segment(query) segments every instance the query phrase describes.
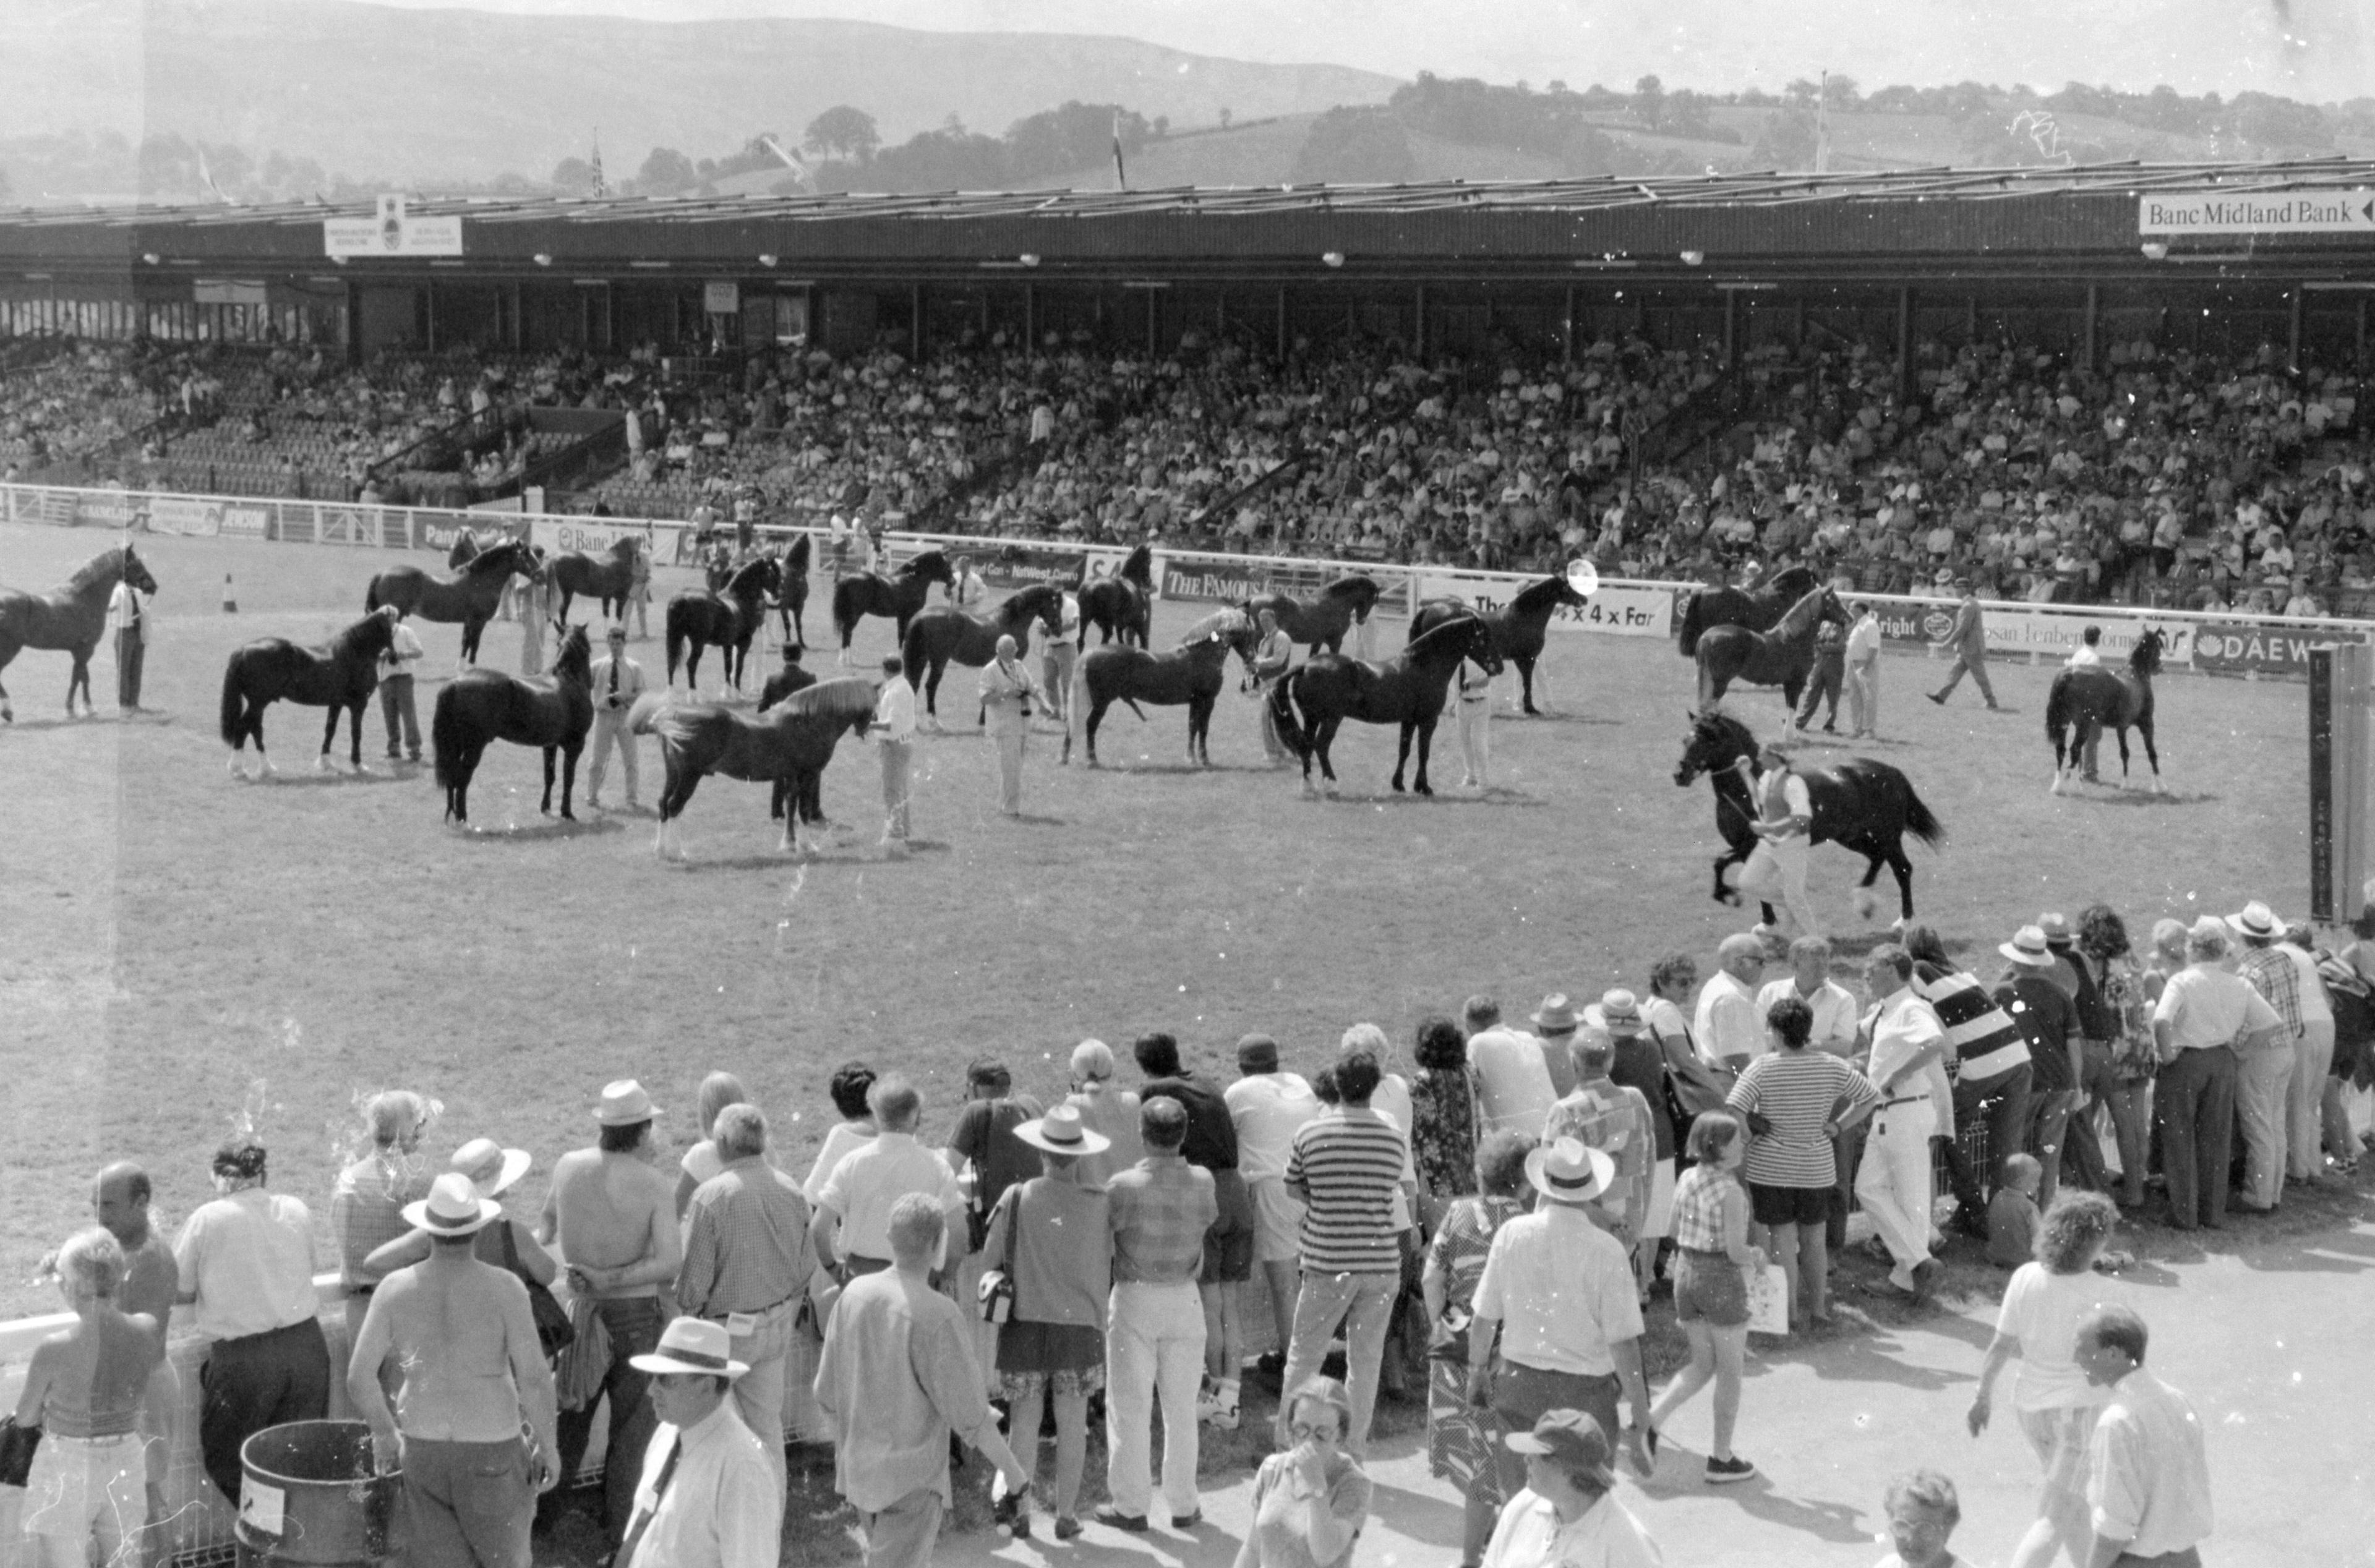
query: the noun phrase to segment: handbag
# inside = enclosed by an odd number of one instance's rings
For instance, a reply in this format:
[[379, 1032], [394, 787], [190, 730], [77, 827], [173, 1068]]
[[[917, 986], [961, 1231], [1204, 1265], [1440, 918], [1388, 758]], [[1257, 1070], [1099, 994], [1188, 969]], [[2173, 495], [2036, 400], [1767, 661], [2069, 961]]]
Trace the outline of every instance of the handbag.
[[13, 1414], [0, 1419], [0, 1486], [22, 1488], [28, 1486], [32, 1460], [43, 1435], [42, 1427], [22, 1425]]
[[589, 1291], [575, 1294], [572, 1307], [573, 1340], [557, 1360], [555, 1377], [558, 1409], [570, 1411], [588, 1409], [600, 1395], [612, 1361], [609, 1332]]
[[576, 1336], [569, 1313], [560, 1305], [549, 1287], [530, 1277], [522, 1267], [509, 1220], [498, 1218], [505, 1268], [522, 1282], [527, 1291], [542, 1355], [549, 1362], [573, 1343]]
[[984, 1270], [977, 1286], [977, 1311], [981, 1320], [993, 1325], [1005, 1325], [1013, 1315], [1016, 1291], [1012, 1269], [1019, 1218], [1019, 1185], [1001, 1196], [997, 1208], [1007, 1211], [1008, 1233], [1001, 1267]]

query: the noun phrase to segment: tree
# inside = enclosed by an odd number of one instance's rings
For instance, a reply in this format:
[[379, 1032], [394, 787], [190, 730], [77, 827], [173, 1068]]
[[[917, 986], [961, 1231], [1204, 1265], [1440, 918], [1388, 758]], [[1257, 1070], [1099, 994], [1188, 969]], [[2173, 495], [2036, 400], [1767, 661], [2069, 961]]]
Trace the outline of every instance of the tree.
[[1665, 94], [1660, 78], [1654, 75], [1644, 75], [1634, 86], [1631, 103], [1633, 117], [1646, 129], [1656, 131], [1661, 128], [1665, 111]]
[[567, 193], [577, 193], [590, 190], [593, 183], [593, 173], [590, 164], [585, 159], [571, 157], [561, 159], [555, 167], [547, 183], [557, 190]]
[[825, 111], [809, 123], [803, 135], [803, 147], [815, 154], [862, 163], [868, 160], [882, 143], [874, 117], [850, 105], [838, 105]]
[[1338, 108], [1329, 110], [1315, 120], [1295, 161], [1292, 176], [1295, 183], [1385, 183], [1406, 182], [1415, 175], [1415, 164], [1401, 120], [1384, 110], [1373, 107]]
[[636, 187], [641, 194], [665, 195], [679, 193], [695, 184], [698, 178], [692, 161], [682, 153], [671, 148], [654, 147], [635, 175]]
[[1780, 171], [1808, 171], [1814, 167], [1817, 137], [1814, 117], [1811, 108], [1795, 103], [1770, 115], [1750, 154], [1753, 167]]
[[1858, 84], [1854, 78], [1846, 75], [1834, 73], [1825, 78], [1821, 88], [1824, 102], [1832, 112], [1852, 112], [1859, 107], [1861, 100]]
[[1709, 118], [1710, 100], [1701, 94], [1686, 89], [1679, 89], [1666, 96], [1660, 128], [1667, 136], [1694, 139], [1717, 139]]
[[1022, 181], [1107, 166], [1117, 124], [1125, 153], [1134, 153], [1148, 139], [1151, 128], [1143, 116], [1111, 103], [1086, 104], [1074, 100], [1018, 121], [1010, 126], [1004, 137], [1011, 176]]

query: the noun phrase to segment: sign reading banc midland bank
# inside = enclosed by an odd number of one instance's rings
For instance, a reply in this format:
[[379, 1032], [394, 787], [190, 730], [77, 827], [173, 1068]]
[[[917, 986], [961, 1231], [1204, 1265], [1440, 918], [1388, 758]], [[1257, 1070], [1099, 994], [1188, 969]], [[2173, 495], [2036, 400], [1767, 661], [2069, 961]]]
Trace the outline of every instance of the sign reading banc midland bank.
[[2143, 234], [2204, 234], [2357, 232], [2375, 234], [2375, 189], [2240, 193], [2215, 191], [2156, 193], [2139, 197], [2139, 232]]

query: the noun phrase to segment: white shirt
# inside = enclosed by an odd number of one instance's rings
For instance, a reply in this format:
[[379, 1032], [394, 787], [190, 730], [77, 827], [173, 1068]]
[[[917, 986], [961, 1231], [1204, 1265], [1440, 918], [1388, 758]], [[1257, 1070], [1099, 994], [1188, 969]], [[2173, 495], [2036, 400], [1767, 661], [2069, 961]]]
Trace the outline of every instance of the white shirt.
[[1859, 1014], [1853, 996], [1837, 983], [1826, 979], [1813, 996], [1802, 996], [1793, 974], [1763, 985], [1755, 1001], [1755, 1016], [1762, 1020], [1775, 1003], [1788, 996], [1804, 1000], [1814, 1013], [1814, 1024], [1808, 1046], [1843, 1056], [1853, 1056]]
[[915, 690], [904, 676], [888, 678], [883, 684], [875, 713], [872, 730], [875, 739], [904, 742], [913, 740], [916, 725]]
[[[1865, 1074], [1877, 1090], [1925, 1046], [1944, 1040], [1945, 1031], [1932, 1005], [1914, 993], [1909, 984], [1881, 1002], [1873, 1011], [1871, 1056]], [[1919, 1081], [1904, 1081], [1883, 1092], [1886, 1100], [1927, 1091], [1939, 1116], [1938, 1126], [1943, 1129], [1952, 1126], [1951, 1085], [1943, 1068], [1944, 1052], [1924, 1071]]]
[[1266, 1179], [1283, 1179], [1295, 1132], [1319, 1114], [1320, 1103], [1306, 1079], [1290, 1072], [1280, 1071], [1243, 1076], [1223, 1090], [1223, 1098], [1236, 1129], [1240, 1173], [1247, 1182]]
[[1538, 1211], [1508, 1220], [1495, 1236], [1472, 1302], [1474, 1315], [1502, 1321], [1500, 1353], [1507, 1359], [1538, 1369], [1603, 1377], [1615, 1372], [1613, 1345], [1640, 1336], [1643, 1325], [1627, 1248], [1576, 1207], [1547, 1202]]
[[[762, 1444], [742, 1421], [730, 1396], [688, 1430], [659, 1424], [646, 1450], [632, 1517], [650, 1516], [629, 1568], [775, 1568], [781, 1547], [782, 1508]], [[683, 1450], [663, 1495], [657, 1483], [670, 1452], [681, 1441]]]
[[1483, 1568], [1661, 1568], [1664, 1561], [1659, 1549], [1613, 1494], [1604, 1495], [1572, 1524], [1561, 1526], [1554, 1504], [1525, 1488], [1505, 1505], [1483, 1560]]
[[1732, 1064], [1728, 1058], [1752, 1058], [1767, 1051], [1766, 1031], [1755, 1007], [1755, 996], [1744, 983], [1720, 969], [1704, 984], [1696, 1009], [1692, 1032], [1702, 1059], [1713, 1067], [1731, 1071]]
[[412, 675], [411, 666], [424, 655], [423, 646], [409, 626], [399, 619], [392, 627], [390, 646], [380, 659], [380, 678]]
[[144, 644], [148, 640], [148, 620], [142, 596], [128, 582], [119, 582], [112, 592], [108, 608], [109, 626], [112, 631], [121, 632], [136, 629]]
[[1845, 646], [1845, 655], [1849, 663], [1856, 664], [1876, 659], [1882, 649], [1881, 627], [1877, 616], [1868, 615], [1859, 620], [1849, 631]]
[[2298, 973], [2298, 1003], [2303, 1024], [2331, 1023], [2334, 1018], [2330, 997], [2312, 954], [2287, 942], [2277, 942], [2275, 949], [2291, 961]]
[[853, 1254], [887, 1262], [892, 1256], [887, 1232], [891, 1209], [898, 1198], [911, 1192], [923, 1192], [939, 1197], [953, 1227], [963, 1212], [964, 1200], [953, 1175], [939, 1153], [920, 1144], [912, 1133], [884, 1131], [851, 1150], [834, 1168], [815, 1198], [815, 1208], [838, 1215], [842, 1224], [834, 1250], [844, 1257]]
[[844, 1156], [875, 1137], [875, 1129], [870, 1122], [856, 1123], [845, 1120], [837, 1123], [828, 1133], [802, 1188], [803, 1194], [812, 1208], [816, 1207], [826, 1183]]
[[[592, 663], [592, 699], [597, 711], [624, 713], [645, 690], [645, 677], [638, 663], [621, 653], [614, 656], [607, 654]], [[614, 669], [618, 679], [615, 692], [611, 685]]]
[[1471, 1035], [1466, 1046], [1467, 1063], [1476, 1087], [1479, 1136], [1497, 1130], [1515, 1131], [1530, 1138], [1537, 1135], [1558, 1095], [1541, 1041], [1533, 1035], [1502, 1025]]
[[1404, 1159], [1400, 1181], [1395, 1189], [1389, 1223], [1398, 1231], [1410, 1228], [1413, 1222], [1410, 1208], [1410, 1196], [1416, 1191], [1416, 1173], [1411, 1145], [1412, 1124], [1412, 1102], [1408, 1080], [1399, 1074], [1385, 1073], [1372, 1095], [1369, 1107], [1385, 1117], [1402, 1136]]
[[183, 1285], [196, 1291], [195, 1322], [198, 1331], [215, 1340], [244, 1338], [303, 1322], [315, 1315], [313, 1232], [309, 1209], [301, 1200], [257, 1187], [248, 1187], [201, 1205], [185, 1222], [173, 1250]]
[[2099, 651], [2097, 647], [2082, 643], [2075, 648], [2065, 661], [2065, 667], [2074, 669], [2103, 667]]
[[2199, 1418], [2184, 1397], [2140, 1366], [2121, 1380], [2102, 1411], [2090, 1442], [2086, 1495], [2096, 1533], [2127, 1540], [2130, 1554], [2148, 1558], [2182, 1550], [2207, 1539], [2214, 1527], [2204, 1432]]
[[2107, 1402], [2109, 1390], [2089, 1383], [2074, 1359], [2079, 1323], [2097, 1306], [2118, 1296], [2109, 1281], [2089, 1270], [2074, 1275], [2057, 1275], [2033, 1260], [2015, 1269], [2001, 1303], [1995, 1331], [2020, 1342], [2020, 1357], [2015, 1386], [2015, 1406], [2023, 1411], [2094, 1407]]

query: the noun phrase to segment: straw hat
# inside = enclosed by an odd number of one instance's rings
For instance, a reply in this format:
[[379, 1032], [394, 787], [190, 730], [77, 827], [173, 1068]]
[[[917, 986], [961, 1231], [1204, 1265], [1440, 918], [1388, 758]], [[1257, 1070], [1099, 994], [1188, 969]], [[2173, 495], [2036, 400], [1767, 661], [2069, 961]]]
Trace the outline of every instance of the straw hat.
[[480, 1197], [468, 1177], [454, 1171], [437, 1176], [427, 1197], [405, 1206], [400, 1212], [407, 1224], [431, 1235], [455, 1237], [472, 1234], [501, 1215], [501, 1204]]
[[2039, 925], [2030, 925], [2020, 927], [2012, 941], [1999, 944], [1998, 951], [2015, 963], [2033, 967], [2049, 968], [2055, 964], [2056, 960], [2049, 946], [2045, 933]]
[[1565, 1138], [1535, 1149], [1528, 1154], [1524, 1167], [1529, 1182], [1548, 1199], [1564, 1204], [1583, 1204], [1601, 1197], [1613, 1184], [1615, 1167], [1608, 1155], [1572, 1138]]
[[1573, 1032], [1579, 1025], [1580, 1020], [1566, 993], [1554, 993], [1545, 997], [1540, 1008], [1530, 1015], [1530, 1020], [1538, 1030], [1552, 1033]]
[[728, 1359], [731, 1341], [727, 1325], [680, 1315], [667, 1326], [655, 1352], [630, 1357], [630, 1364], [639, 1371], [655, 1373], [696, 1373], [738, 1378], [750, 1370], [748, 1364]]
[[2244, 937], [2260, 940], [2272, 940], [2282, 935], [2283, 924], [2265, 902], [2252, 900], [2239, 912], [2227, 917], [2227, 922]]
[[1606, 991], [1598, 1004], [1585, 1009], [1585, 1022], [1604, 1028], [1610, 1035], [1624, 1036], [1646, 1032], [1648, 1027], [1635, 994], [1629, 990], [1618, 988]]
[[594, 1113], [597, 1122], [607, 1126], [630, 1126], [656, 1118], [660, 1112], [638, 1080], [631, 1079], [610, 1082], [602, 1089], [599, 1103]]
[[1093, 1155], [1106, 1151], [1112, 1145], [1109, 1138], [1085, 1126], [1078, 1106], [1066, 1102], [1053, 1107], [1042, 1117], [1022, 1123], [1012, 1129], [1013, 1137], [1046, 1152], [1070, 1156]]
[[470, 1140], [456, 1149], [449, 1161], [449, 1170], [468, 1178], [481, 1198], [493, 1198], [518, 1182], [532, 1165], [532, 1156], [525, 1149], [502, 1148], [491, 1139], [483, 1137]]

